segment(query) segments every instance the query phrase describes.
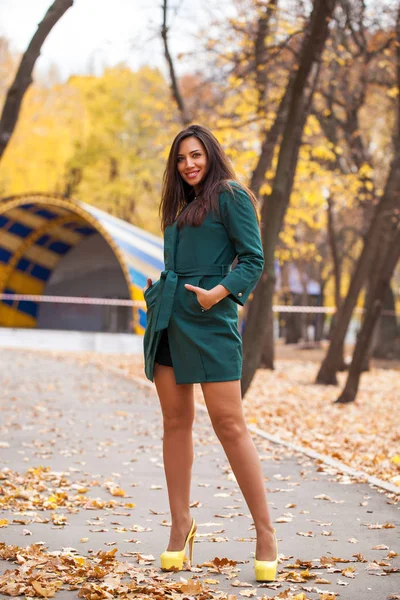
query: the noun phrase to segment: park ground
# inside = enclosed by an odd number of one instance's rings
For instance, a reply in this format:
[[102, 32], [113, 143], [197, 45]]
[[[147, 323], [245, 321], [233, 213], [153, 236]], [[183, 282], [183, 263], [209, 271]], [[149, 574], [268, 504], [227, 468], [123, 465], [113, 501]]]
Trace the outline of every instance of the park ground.
[[12, 595], [97, 600], [118, 598], [233, 598], [249, 597], [304, 600], [383, 600], [400, 598], [399, 495], [352, 475], [294, 449], [301, 445], [399, 488], [400, 436], [397, 415], [399, 370], [375, 368], [364, 376], [357, 402], [349, 406], [333, 405], [338, 389], [313, 385], [318, 364], [309, 357], [279, 356], [275, 371], [259, 371], [243, 404], [249, 423], [290, 445], [284, 445], [254, 436], [261, 456], [270, 506], [278, 537], [280, 571], [274, 584], [256, 584], [252, 567], [255, 537], [252, 521], [226, 459], [202, 408], [200, 389], [196, 390], [199, 402], [195, 427], [195, 460], [192, 491], [192, 510], [199, 527], [192, 569], [175, 574], [161, 574], [157, 558], [167, 542], [169, 522], [167, 496], [162, 466], [161, 427], [159, 408], [153, 386], [144, 379], [141, 357], [2, 350], [0, 377], [2, 417], [0, 427], [0, 559], [0, 589], [2, 599]]

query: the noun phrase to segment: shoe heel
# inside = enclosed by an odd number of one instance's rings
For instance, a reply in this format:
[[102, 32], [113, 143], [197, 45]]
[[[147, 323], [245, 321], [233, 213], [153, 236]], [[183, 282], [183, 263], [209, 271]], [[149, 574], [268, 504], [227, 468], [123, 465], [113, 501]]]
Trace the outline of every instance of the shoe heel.
[[196, 531], [196, 528], [188, 541], [189, 547], [189, 556], [190, 566], [192, 566], [193, 562], [194, 543]]

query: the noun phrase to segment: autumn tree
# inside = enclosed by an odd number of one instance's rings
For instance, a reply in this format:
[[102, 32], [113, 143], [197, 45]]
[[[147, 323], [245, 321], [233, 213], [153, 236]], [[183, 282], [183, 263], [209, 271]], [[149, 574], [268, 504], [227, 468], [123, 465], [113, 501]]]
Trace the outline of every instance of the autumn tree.
[[82, 125], [81, 132], [74, 140], [74, 149], [66, 164], [64, 173], [65, 191], [138, 226], [159, 235], [158, 207], [166, 149], [171, 138], [178, 130], [179, 125], [176, 121], [176, 110], [168, 100], [168, 85], [159, 70], [144, 67], [133, 73], [127, 66], [120, 65], [105, 70], [101, 76], [72, 76], [68, 84], [70, 89], [79, 99]]
[[73, 0], [55, 0], [46, 13], [43, 19], [39, 24], [37, 30], [23, 55], [18, 69], [13, 82], [8, 90], [2, 113], [0, 120], [0, 160], [4, 152], [14, 131], [18, 118], [22, 101], [27, 90], [32, 82], [32, 74], [36, 61], [39, 57], [42, 46], [52, 29], [65, 13], [73, 4]]
[[379, 318], [387, 291], [396, 266], [400, 258], [400, 207], [393, 219], [392, 223], [388, 222], [389, 228], [387, 231], [388, 237], [388, 242], [385, 246], [385, 251], [381, 263], [381, 267], [374, 279], [373, 286], [370, 292], [369, 298], [361, 329], [359, 333], [348, 375], [345, 387], [336, 402], [339, 403], [348, 403], [354, 401], [356, 397], [358, 389], [365, 356], [370, 346], [373, 332]]
[[[391, 169], [386, 186], [386, 190], [381, 197], [375, 192], [372, 201], [367, 203], [369, 218], [369, 222], [364, 235], [364, 244], [350, 281], [348, 292], [337, 313], [331, 333], [331, 339], [328, 351], [317, 375], [317, 383], [328, 384], [337, 384], [336, 372], [340, 369], [343, 359], [343, 350], [345, 337], [352, 314], [361, 290], [368, 280], [372, 282], [374, 278], [373, 274], [384, 261], [385, 245], [381, 243], [384, 237], [383, 233], [387, 219], [391, 219], [397, 204], [395, 189], [397, 184]], [[367, 175], [363, 184], [364, 192], [362, 198], [369, 197], [365, 192], [374, 192], [374, 185], [370, 175], [372, 168], [368, 166], [368, 162], [362, 162], [367, 155], [366, 147], [364, 147], [359, 122], [360, 107], [363, 102], [355, 101], [354, 110], [350, 112], [351, 119], [346, 119], [339, 125], [348, 136], [348, 130], [353, 131], [348, 144], [357, 146], [352, 154], [353, 158], [359, 156], [359, 170]], [[394, 34], [393, 29], [384, 36], [384, 40], [374, 38], [371, 43], [379, 47], [380, 51], [393, 51], [394, 46], [393, 42]], [[394, 62], [388, 60], [386, 72], [391, 72], [392, 78], [392, 89], [396, 70]], [[374, 57], [373, 51], [367, 47], [367, 57]], [[361, 36], [359, 44], [368, 42], [366, 36]], [[361, 87], [361, 98], [366, 95], [365, 89]]]
[[329, 32], [329, 22], [335, 6], [335, 0], [323, 2], [316, 0], [303, 38], [296, 74], [291, 85], [290, 98], [278, 158], [271, 194], [263, 205], [262, 214], [262, 233], [265, 262], [265, 268], [254, 294], [253, 300], [249, 310], [244, 335], [244, 363], [242, 383], [242, 392], [246, 392], [259, 365], [263, 348], [264, 334], [272, 314], [272, 304], [276, 278], [275, 273], [275, 250], [285, 214], [289, 204], [298, 158], [302, 135], [314, 89], [318, 68], [315, 68], [319, 61]]

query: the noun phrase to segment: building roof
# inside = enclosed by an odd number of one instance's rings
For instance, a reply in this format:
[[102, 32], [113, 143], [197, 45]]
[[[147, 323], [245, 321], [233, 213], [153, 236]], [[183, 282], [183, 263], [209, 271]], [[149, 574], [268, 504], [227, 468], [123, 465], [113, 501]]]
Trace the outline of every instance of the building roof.
[[[164, 266], [163, 259], [163, 243], [162, 239], [92, 206], [79, 201], [73, 201], [60, 195], [39, 193], [15, 196], [2, 199], [0, 203], [0, 293], [42, 294], [49, 279], [64, 255], [84, 239], [96, 233], [100, 234], [110, 246], [123, 271], [131, 300], [143, 300], [142, 290], [148, 277], [156, 280]], [[38, 310], [38, 302], [2, 300], [0, 304], [0, 325], [34, 327]], [[145, 326], [145, 311], [139, 307], [135, 314], [135, 332], [142, 333]]]

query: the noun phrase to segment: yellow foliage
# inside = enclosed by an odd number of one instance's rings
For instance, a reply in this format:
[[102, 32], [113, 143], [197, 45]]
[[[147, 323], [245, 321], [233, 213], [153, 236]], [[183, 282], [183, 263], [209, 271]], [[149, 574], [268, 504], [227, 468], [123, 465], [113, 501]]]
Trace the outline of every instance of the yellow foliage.
[[175, 110], [170, 101], [168, 85], [159, 71], [145, 67], [134, 73], [127, 67], [121, 65], [105, 70], [102, 76], [73, 76], [65, 83], [46, 88], [34, 84], [26, 95], [16, 129], [2, 161], [0, 176], [0, 194], [5, 195], [31, 191], [64, 192], [73, 180], [72, 196], [89, 203], [158, 234], [160, 233], [158, 214], [162, 174], [165, 164], [165, 154], [172, 139], [180, 127], [175, 121]]
[[397, 98], [397, 97], [399, 94], [399, 89], [396, 85], [396, 87], [393, 87], [387, 90], [387, 95], [391, 98]]
[[270, 195], [272, 191], [272, 188], [270, 184], [266, 183], [264, 183], [260, 188], [260, 195]]
[[367, 163], [362, 163], [364, 164], [360, 167], [359, 172], [360, 177], [369, 178], [371, 178], [373, 175], [373, 168]]

